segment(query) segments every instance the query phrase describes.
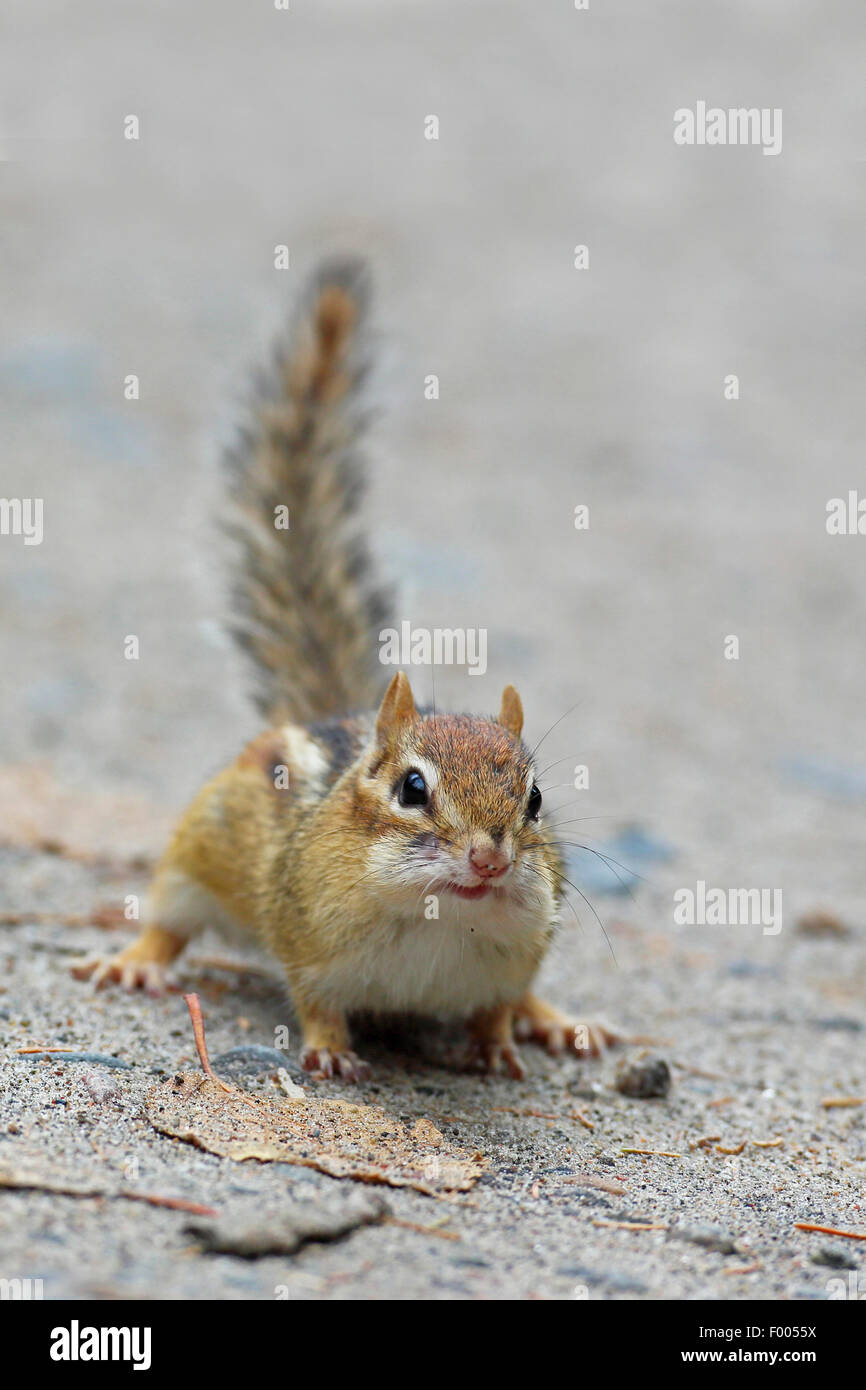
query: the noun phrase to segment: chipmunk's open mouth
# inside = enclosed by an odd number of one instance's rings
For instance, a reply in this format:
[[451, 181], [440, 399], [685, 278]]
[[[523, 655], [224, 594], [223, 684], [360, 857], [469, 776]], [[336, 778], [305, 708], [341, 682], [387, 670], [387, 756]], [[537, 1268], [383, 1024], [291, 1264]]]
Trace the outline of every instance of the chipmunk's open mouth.
[[445, 886], [446, 890], [464, 899], [473, 900], [478, 899], [483, 897], [493, 890], [493, 884], [482, 883], [473, 887], [469, 887], [448, 882]]

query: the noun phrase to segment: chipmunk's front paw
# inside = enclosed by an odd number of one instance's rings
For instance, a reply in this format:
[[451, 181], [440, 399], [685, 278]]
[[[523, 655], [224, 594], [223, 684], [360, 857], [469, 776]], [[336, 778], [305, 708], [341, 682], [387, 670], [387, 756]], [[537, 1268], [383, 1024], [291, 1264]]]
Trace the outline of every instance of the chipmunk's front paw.
[[352, 1051], [333, 1051], [324, 1047], [307, 1046], [303, 1048], [299, 1058], [304, 1069], [312, 1073], [314, 1079], [319, 1080], [337, 1078], [356, 1083], [364, 1080], [370, 1076], [371, 1070], [369, 1064]]
[[151, 995], [158, 996], [178, 986], [167, 968], [183, 949], [186, 940], [157, 925], [152, 925], [144, 928], [136, 940], [114, 956], [98, 956], [78, 962], [71, 967], [71, 973], [78, 979], [92, 979], [95, 989], [99, 990], [111, 983], [116, 983], [130, 991], [141, 989]]
[[533, 995], [527, 994], [515, 1007], [514, 1029], [517, 1037], [543, 1045], [551, 1055], [558, 1055], [567, 1050], [583, 1057], [599, 1057], [610, 1047], [619, 1041], [619, 1036], [597, 1021], [577, 1022]]
[[78, 962], [70, 968], [74, 977], [81, 980], [92, 979], [95, 990], [100, 990], [113, 983], [118, 984], [127, 991], [143, 990], [151, 996], [157, 997], [172, 989], [176, 989], [177, 985], [173, 976], [161, 963], [125, 958], [125, 952], [112, 957], [100, 956]]
[[469, 1021], [469, 1047], [468, 1064], [473, 1071], [479, 1067], [490, 1074], [498, 1074], [504, 1071], [514, 1080], [523, 1079], [525, 1072], [516, 1050], [512, 1030], [512, 1011], [510, 1005], [504, 1004], [488, 1009], [478, 1009]]

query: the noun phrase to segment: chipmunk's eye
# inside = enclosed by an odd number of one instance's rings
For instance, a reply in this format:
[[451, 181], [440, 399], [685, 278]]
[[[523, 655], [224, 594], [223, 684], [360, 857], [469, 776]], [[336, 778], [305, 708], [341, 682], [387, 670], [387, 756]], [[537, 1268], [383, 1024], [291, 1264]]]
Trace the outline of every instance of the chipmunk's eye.
[[542, 802], [542, 794], [536, 783], [533, 785], [530, 792], [527, 809], [527, 815], [529, 819], [537, 820], [540, 813]]
[[399, 803], [404, 806], [427, 806], [429, 799], [428, 788], [423, 776], [416, 770], [411, 770], [404, 777], [399, 790]]

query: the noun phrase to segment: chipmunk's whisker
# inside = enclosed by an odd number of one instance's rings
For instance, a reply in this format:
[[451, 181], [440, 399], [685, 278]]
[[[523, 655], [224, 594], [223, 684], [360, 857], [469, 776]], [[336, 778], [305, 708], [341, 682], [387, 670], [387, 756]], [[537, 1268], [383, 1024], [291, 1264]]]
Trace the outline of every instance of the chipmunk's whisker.
[[[563, 845], [584, 850], [595, 855], [606, 863], [610, 867], [615, 865], [625, 873], [648, 884], [650, 880], [612, 856], [607, 855], [591, 846], [578, 842], [557, 837], [552, 842], [558, 845]], [[628, 884], [620, 879], [623, 886], [627, 888]]]
[[530, 752], [530, 759], [533, 761], [541, 745], [559, 724], [579, 707], [584, 701], [585, 697], [581, 697], [578, 701], [563, 713], [547, 730]]
[[596, 909], [589, 899], [577, 885], [562, 872], [555, 869], [553, 871], [561, 881], [565, 882], [570, 887], [577, 892], [590, 909], [594, 916], [604, 936], [615, 964], [618, 964], [610, 939], [602, 921]]
[[[555, 887], [541, 871], [533, 865], [527, 863], [525, 867], [535, 874], [540, 878], [547, 888], [555, 891]], [[567, 898], [563, 896], [562, 900], [570, 909], [573, 913], [578, 927], [580, 931], [584, 930], [582, 922], [573, 903]]]
[[[575, 752], [562, 757], [549, 764], [537, 774], [539, 778], [543, 776], [549, 771], [560, 764], [581, 756], [581, 752]], [[570, 784], [562, 784], [565, 785], [572, 785]]]

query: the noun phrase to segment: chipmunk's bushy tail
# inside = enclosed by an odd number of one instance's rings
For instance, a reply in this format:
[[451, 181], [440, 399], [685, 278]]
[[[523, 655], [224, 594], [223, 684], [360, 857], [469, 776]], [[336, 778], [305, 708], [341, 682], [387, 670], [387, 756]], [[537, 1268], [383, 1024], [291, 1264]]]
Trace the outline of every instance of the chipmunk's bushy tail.
[[361, 393], [368, 363], [367, 326], [369, 287], [364, 265], [353, 260], [323, 263], [304, 290], [292, 329], [256, 385], [249, 417], [226, 458], [230, 482], [231, 513], [226, 524], [238, 543], [239, 562], [233, 585], [235, 606], [232, 633], [253, 661], [257, 679], [257, 704], [271, 723], [287, 719], [302, 722], [375, 705], [384, 686], [376, 639], [389, 610], [389, 596], [374, 578], [366, 542], [358, 530], [357, 511], [364, 480], [356, 448], [366, 422]]

